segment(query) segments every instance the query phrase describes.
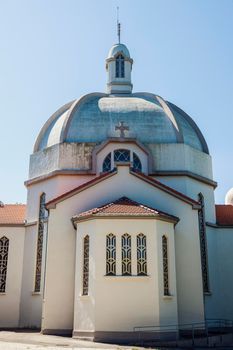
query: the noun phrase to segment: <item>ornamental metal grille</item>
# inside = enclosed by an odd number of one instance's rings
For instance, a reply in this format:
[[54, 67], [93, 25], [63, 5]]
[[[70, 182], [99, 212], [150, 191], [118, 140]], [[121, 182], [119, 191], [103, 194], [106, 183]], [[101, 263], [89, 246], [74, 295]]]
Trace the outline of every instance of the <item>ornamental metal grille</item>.
[[147, 258], [146, 241], [146, 237], [144, 234], [140, 233], [141, 234], [137, 235], [137, 275], [147, 275]]
[[103, 172], [107, 172], [111, 170], [111, 153], [109, 153], [105, 158], [103, 164]]
[[169, 295], [169, 275], [168, 271], [169, 267], [168, 266], [168, 250], [167, 237], [164, 235], [162, 238], [162, 246], [163, 264], [163, 272], [164, 290], [164, 295]]
[[0, 293], [4, 293], [6, 289], [6, 285], [7, 269], [8, 257], [9, 243], [9, 239], [4, 236], [0, 240]]
[[199, 229], [200, 239], [201, 259], [202, 270], [203, 288], [204, 292], [208, 293], [209, 292], [209, 288], [208, 267], [207, 251], [206, 234], [205, 213], [204, 200], [204, 196], [200, 193], [198, 196], [199, 201], [201, 208], [198, 212], [199, 220]]
[[125, 233], [122, 237], [122, 275], [131, 275], [131, 237], [129, 234]]
[[142, 165], [140, 160], [138, 156], [134, 153], [133, 154], [133, 169], [137, 171], [140, 171], [141, 173], [142, 169]]
[[114, 151], [114, 162], [130, 162], [130, 151], [128, 150], [123, 149], [119, 149]]
[[40, 292], [41, 286], [41, 282], [42, 262], [43, 249], [44, 229], [44, 221], [47, 217], [47, 211], [45, 206], [46, 200], [46, 196], [44, 192], [40, 197], [39, 215], [38, 226], [37, 250], [36, 263], [35, 284], [34, 292]]
[[88, 295], [89, 279], [89, 237], [88, 235], [84, 237], [83, 250], [83, 295]]
[[116, 57], [116, 78], [124, 78], [125, 74], [124, 58], [121, 54]]
[[116, 275], [116, 236], [111, 233], [112, 234], [107, 235], [106, 240], [106, 275], [110, 276], [112, 275]]

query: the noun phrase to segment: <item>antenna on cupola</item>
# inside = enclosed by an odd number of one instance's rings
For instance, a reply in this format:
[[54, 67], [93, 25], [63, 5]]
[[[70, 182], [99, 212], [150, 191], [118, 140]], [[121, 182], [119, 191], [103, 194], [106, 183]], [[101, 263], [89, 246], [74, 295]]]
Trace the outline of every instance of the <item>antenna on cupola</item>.
[[117, 5], [117, 28], [118, 42], [120, 45], [120, 41], [121, 29], [121, 23], [119, 21], [119, 8]]

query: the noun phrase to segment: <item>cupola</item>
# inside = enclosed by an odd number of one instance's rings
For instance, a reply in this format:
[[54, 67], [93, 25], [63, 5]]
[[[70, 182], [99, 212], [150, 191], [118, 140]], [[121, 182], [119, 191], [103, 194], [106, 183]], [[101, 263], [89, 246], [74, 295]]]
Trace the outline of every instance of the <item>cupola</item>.
[[133, 61], [130, 55], [128, 48], [124, 44], [118, 43], [111, 48], [109, 52], [108, 56], [106, 60], [107, 80], [107, 94], [131, 94], [133, 86], [131, 82], [131, 73]]

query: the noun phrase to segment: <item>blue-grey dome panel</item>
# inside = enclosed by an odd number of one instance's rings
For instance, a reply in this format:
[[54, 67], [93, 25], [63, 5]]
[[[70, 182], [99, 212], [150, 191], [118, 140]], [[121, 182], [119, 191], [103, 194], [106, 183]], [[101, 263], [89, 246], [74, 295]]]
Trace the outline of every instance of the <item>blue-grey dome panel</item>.
[[142, 97], [106, 97], [92, 96], [84, 101], [73, 111], [65, 141], [68, 142], [100, 142], [105, 140], [110, 137], [116, 137], [120, 134], [114, 129], [122, 120], [129, 128], [129, 132], [125, 133], [127, 137], [133, 137], [145, 143], [172, 143], [177, 141], [174, 126], [158, 102], [155, 98], [146, 99]]

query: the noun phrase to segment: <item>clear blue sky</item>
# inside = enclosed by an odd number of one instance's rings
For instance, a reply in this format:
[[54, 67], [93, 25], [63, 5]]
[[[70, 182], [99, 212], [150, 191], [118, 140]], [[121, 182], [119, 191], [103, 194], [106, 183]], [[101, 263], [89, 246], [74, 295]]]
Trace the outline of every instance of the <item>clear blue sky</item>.
[[126, 43], [134, 60], [133, 75], [134, 91], [146, 91], [153, 92], [176, 104], [187, 112], [199, 126], [207, 141], [213, 160], [214, 178], [219, 184], [216, 194], [216, 202], [223, 202], [227, 190], [233, 186], [233, 42], [233, 0], [66, 0], [1, 0], [0, 5], [0, 114], [1, 126], [0, 149], [0, 199], [6, 203], [26, 202], [26, 190], [23, 183], [27, 178], [29, 158], [36, 137], [43, 124], [56, 109], [65, 103], [89, 92], [105, 90], [105, 60], [108, 50], [116, 41], [116, 6], [120, 5], [120, 17], [122, 24], [122, 42]]

